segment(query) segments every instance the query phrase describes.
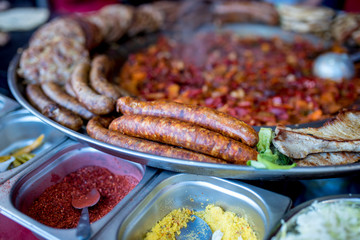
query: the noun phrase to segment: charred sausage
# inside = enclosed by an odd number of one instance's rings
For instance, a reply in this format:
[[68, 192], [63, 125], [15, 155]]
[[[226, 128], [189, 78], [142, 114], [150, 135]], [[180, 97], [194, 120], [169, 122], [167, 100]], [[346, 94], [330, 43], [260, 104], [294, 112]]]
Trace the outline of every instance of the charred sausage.
[[96, 116], [89, 121], [86, 128], [87, 132], [89, 136], [100, 141], [118, 146], [124, 148], [151, 154], [168, 157], [196, 161], [214, 163], [226, 163], [225, 161], [202, 154], [194, 152], [184, 149], [178, 148], [163, 144], [149, 141], [129, 136], [124, 135], [118, 132], [112, 131], [106, 128], [114, 118], [108, 117], [102, 117]]
[[108, 80], [108, 76], [111, 70], [112, 64], [111, 60], [105, 55], [98, 55], [93, 59], [91, 64], [90, 79], [90, 86], [96, 91], [101, 94], [111, 98], [115, 100], [119, 98], [121, 95], [121, 91], [118, 86], [112, 83]]
[[26, 88], [26, 94], [31, 104], [41, 111], [42, 114], [50, 118], [64, 126], [77, 131], [82, 127], [83, 123], [82, 119], [77, 115], [69, 110], [63, 108], [48, 98], [41, 89], [40, 85], [36, 84], [28, 84]]
[[115, 102], [110, 98], [104, 95], [100, 95], [90, 88], [88, 83], [90, 64], [84, 62], [80, 62], [75, 68], [71, 78], [71, 84], [76, 95], [78, 100], [89, 110], [94, 113], [100, 115], [107, 114], [113, 111], [115, 106]]
[[147, 139], [188, 149], [215, 157], [223, 159], [231, 163], [238, 164], [246, 164], [246, 160], [256, 159], [258, 151], [240, 142], [224, 136], [215, 132], [190, 123], [170, 118], [159, 117], [138, 115], [124, 115], [113, 120], [109, 127], [110, 130], [117, 131], [130, 136]]
[[41, 87], [44, 93], [52, 100], [56, 103], [65, 108], [77, 114], [81, 117], [88, 120], [94, 116], [94, 114], [88, 110], [75, 98], [71, 96], [66, 93], [65, 92], [61, 86], [53, 82], [47, 82], [41, 84]]
[[244, 122], [230, 115], [211, 108], [173, 102], [163, 100], [149, 101], [144, 101], [131, 97], [122, 97], [117, 100], [116, 106], [117, 111], [126, 114], [132, 114], [149, 115], [161, 117], [168, 117], [196, 124], [200, 126], [240, 141], [252, 147], [256, 145], [258, 141], [258, 134], [253, 128]]

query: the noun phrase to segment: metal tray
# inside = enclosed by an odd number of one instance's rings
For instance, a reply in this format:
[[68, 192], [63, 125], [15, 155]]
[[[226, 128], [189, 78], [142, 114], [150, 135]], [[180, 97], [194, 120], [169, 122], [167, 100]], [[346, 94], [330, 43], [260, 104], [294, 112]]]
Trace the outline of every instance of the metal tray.
[[37, 138], [40, 134], [44, 134], [43, 144], [33, 151], [36, 156], [25, 163], [15, 168], [0, 173], [0, 185], [10, 178], [26, 168], [30, 165], [35, 162], [44, 154], [61, 143], [66, 140], [67, 137], [60, 131], [44, 123], [38, 118], [25, 109], [21, 109], [16, 111], [11, 112], [0, 118], [0, 154], [5, 155], [14, 150], [25, 146], [29, 144]]
[[279, 231], [281, 230], [282, 222], [283, 221], [285, 223], [289, 225], [287, 226], [294, 224], [298, 216], [310, 210], [311, 209], [311, 205], [315, 202], [327, 204], [335, 203], [341, 201], [347, 203], [355, 204], [357, 208], [360, 206], [360, 194], [341, 194], [337, 195], [327, 195], [329, 196], [315, 198], [302, 203], [289, 211], [282, 217], [282, 221], [281, 221], [279, 221], [275, 228], [272, 231], [270, 235], [271, 235], [271, 240], [278, 240], [281, 235]]
[[[25, 214], [31, 203], [48, 187], [59, 181], [68, 174], [82, 167], [93, 165], [105, 167], [109, 169], [116, 174], [130, 174], [141, 180], [138, 185], [115, 206], [109, 213], [99, 220], [91, 224], [92, 234], [94, 234], [105, 225], [108, 221], [114, 217], [119, 210], [125, 207], [128, 202], [131, 202], [136, 193], [153, 177], [157, 170], [135, 163], [131, 162], [109, 155], [70, 140], [44, 155], [41, 160], [34, 164], [25, 172], [19, 174], [10, 179], [8, 183], [0, 186], [0, 209], [2, 214], [32, 231], [37, 237], [45, 239], [76, 239], [76, 229], [58, 229], [47, 226], [38, 222]], [[54, 178], [55, 174], [58, 177]]]
[[[172, 171], [215, 176], [225, 178], [249, 180], [269, 180], [292, 179], [307, 179], [331, 177], [348, 175], [356, 172], [360, 170], [360, 163], [348, 165], [317, 167], [298, 167], [288, 170], [261, 170], [246, 166], [231, 165], [196, 162], [152, 155], [118, 147], [104, 143], [89, 137], [84, 128], [78, 132], [69, 129], [44, 116], [31, 105], [26, 98], [24, 92], [24, 86], [21, 79], [16, 74], [21, 53], [20, 52], [14, 56], [9, 66], [8, 75], [8, 84], [13, 95], [20, 104], [47, 124], [56, 128], [70, 137], [97, 149], [113, 155], [139, 163], [153, 167]], [[281, 30], [277, 27], [253, 24], [238, 24], [227, 27], [243, 35], [278, 36], [291, 41], [295, 34]], [[124, 44], [121, 52], [127, 51], [124, 48], [128, 47], [136, 50], [136, 46], [143, 44], [143, 41], [137, 42], [130, 40], [128, 45]], [[300, 125], [297, 127], [302, 127], [311, 126], [313, 127], [320, 126], [324, 121]], [[308, 37], [309, 41], [320, 41], [313, 36], [301, 36]]]
[[21, 107], [22, 106], [15, 101], [1, 94], [0, 95], [0, 117], [6, 115], [7, 113], [12, 111]]
[[138, 239], [143, 239], [146, 233], [160, 220], [166, 215], [173, 210], [185, 207], [191, 209], [199, 211], [204, 210], [208, 204], [213, 204], [227, 210], [235, 213], [248, 219], [249, 222], [260, 239], [266, 239], [271, 230], [278, 222], [283, 215], [289, 208], [291, 204], [291, 200], [287, 197], [256, 187], [237, 181], [228, 181], [214, 177], [186, 174], [176, 174], [164, 171], [146, 188], [146, 192], [142, 191], [128, 207], [122, 211], [105, 227], [93, 238], [96, 239], [119, 239], [123, 240]]

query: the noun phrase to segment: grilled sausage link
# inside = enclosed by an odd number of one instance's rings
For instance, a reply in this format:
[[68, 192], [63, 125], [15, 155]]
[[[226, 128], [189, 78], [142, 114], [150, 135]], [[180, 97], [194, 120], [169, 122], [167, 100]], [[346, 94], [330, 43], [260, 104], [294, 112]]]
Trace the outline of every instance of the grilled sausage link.
[[94, 116], [94, 114], [88, 110], [75, 98], [69, 95], [65, 92], [61, 86], [54, 82], [47, 82], [41, 84], [41, 87], [44, 93], [53, 101], [63, 107], [77, 114], [81, 117], [88, 120]]
[[190, 123], [170, 118], [138, 115], [123, 115], [123, 116], [113, 120], [109, 127], [110, 130], [118, 131], [126, 135], [151, 140], [189, 149], [218, 158], [223, 159], [231, 163], [238, 164], [246, 164], [246, 161], [252, 159], [256, 159], [258, 151], [240, 142], [224, 136], [215, 132]]
[[112, 83], [107, 79], [109, 74], [111, 70], [112, 64], [111, 60], [105, 55], [98, 55], [92, 60], [90, 74], [90, 86], [96, 91], [101, 94], [111, 98], [115, 100], [119, 98], [121, 95], [121, 91], [118, 86]]
[[162, 100], [150, 101], [142, 101], [132, 97], [122, 97], [117, 100], [116, 106], [117, 111], [126, 114], [131, 114], [148, 115], [162, 117], [168, 117], [196, 124], [200, 126], [222, 134], [226, 136], [242, 142], [252, 147], [256, 145], [258, 141], [258, 134], [253, 128], [244, 122], [230, 115], [211, 108], [180, 103]]
[[90, 88], [88, 84], [89, 72], [90, 68], [90, 64], [82, 62], [75, 66], [71, 79], [71, 84], [76, 95], [78, 100], [89, 110], [94, 113], [100, 115], [107, 114], [113, 111], [115, 107], [115, 102], [110, 98], [104, 95], [100, 95]]
[[151, 154], [161, 156], [189, 160], [202, 162], [217, 163], [226, 163], [225, 161], [202, 154], [193, 152], [188, 150], [174, 147], [133, 137], [124, 135], [118, 132], [112, 131], [107, 128], [113, 119], [114, 118], [108, 117], [102, 117], [96, 116], [88, 122], [86, 129], [89, 136], [100, 141], [118, 146], [124, 148], [137, 151]]
[[41, 89], [40, 85], [36, 84], [28, 84], [26, 88], [26, 94], [31, 104], [41, 111], [42, 114], [50, 118], [64, 126], [77, 131], [82, 127], [83, 123], [82, 119], [77, 115], [69, 110], [63, 108], [48, 98]]
[[75, 98], [77, 97], [71, 85], [71, 81], [66, 81], [65, 85], [64, 86], [65, 92], [69, 95]]

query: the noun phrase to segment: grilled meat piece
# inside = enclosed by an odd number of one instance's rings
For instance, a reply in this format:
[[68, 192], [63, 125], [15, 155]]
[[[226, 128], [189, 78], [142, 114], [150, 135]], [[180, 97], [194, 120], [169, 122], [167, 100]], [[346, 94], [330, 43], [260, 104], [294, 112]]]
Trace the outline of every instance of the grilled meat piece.
[[345, 111], [338, 114], [336, 118], [324, 124], [324, 126], [317, 128], [307, 128], [293, 129], [282, 126], [278, 126], [275, 130], [275, 136], [273, 140], [274, 146], [282, 153], [294, 159], [301, 159], [312, 153], [331, 152], [360, 152], [360, 111], [351, 110], [353, 111]]
[[351, 164], [356, 162], [360, 160], [360, 153], [356, 152], [334, 152], [332, 153], [321, 153], [311, 154], [304, 158], [305, 159], [300, 159], [296, 161], [297, 166], [303, 167], [310, 166], [325, 166], [334, 165]]

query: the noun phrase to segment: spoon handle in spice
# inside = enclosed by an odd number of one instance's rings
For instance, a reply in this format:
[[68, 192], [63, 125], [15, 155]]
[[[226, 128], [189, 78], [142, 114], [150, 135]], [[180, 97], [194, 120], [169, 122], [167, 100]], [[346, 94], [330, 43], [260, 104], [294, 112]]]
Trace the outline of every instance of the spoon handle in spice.
[[79, 222], [77, 227], [76, 236], [79, 240], [85, 240], [89, 239], [91, 235], [91, 231], [89, 219], [89, 215], [88, 208], [86, 207], [82, 209], [82, 210]]

